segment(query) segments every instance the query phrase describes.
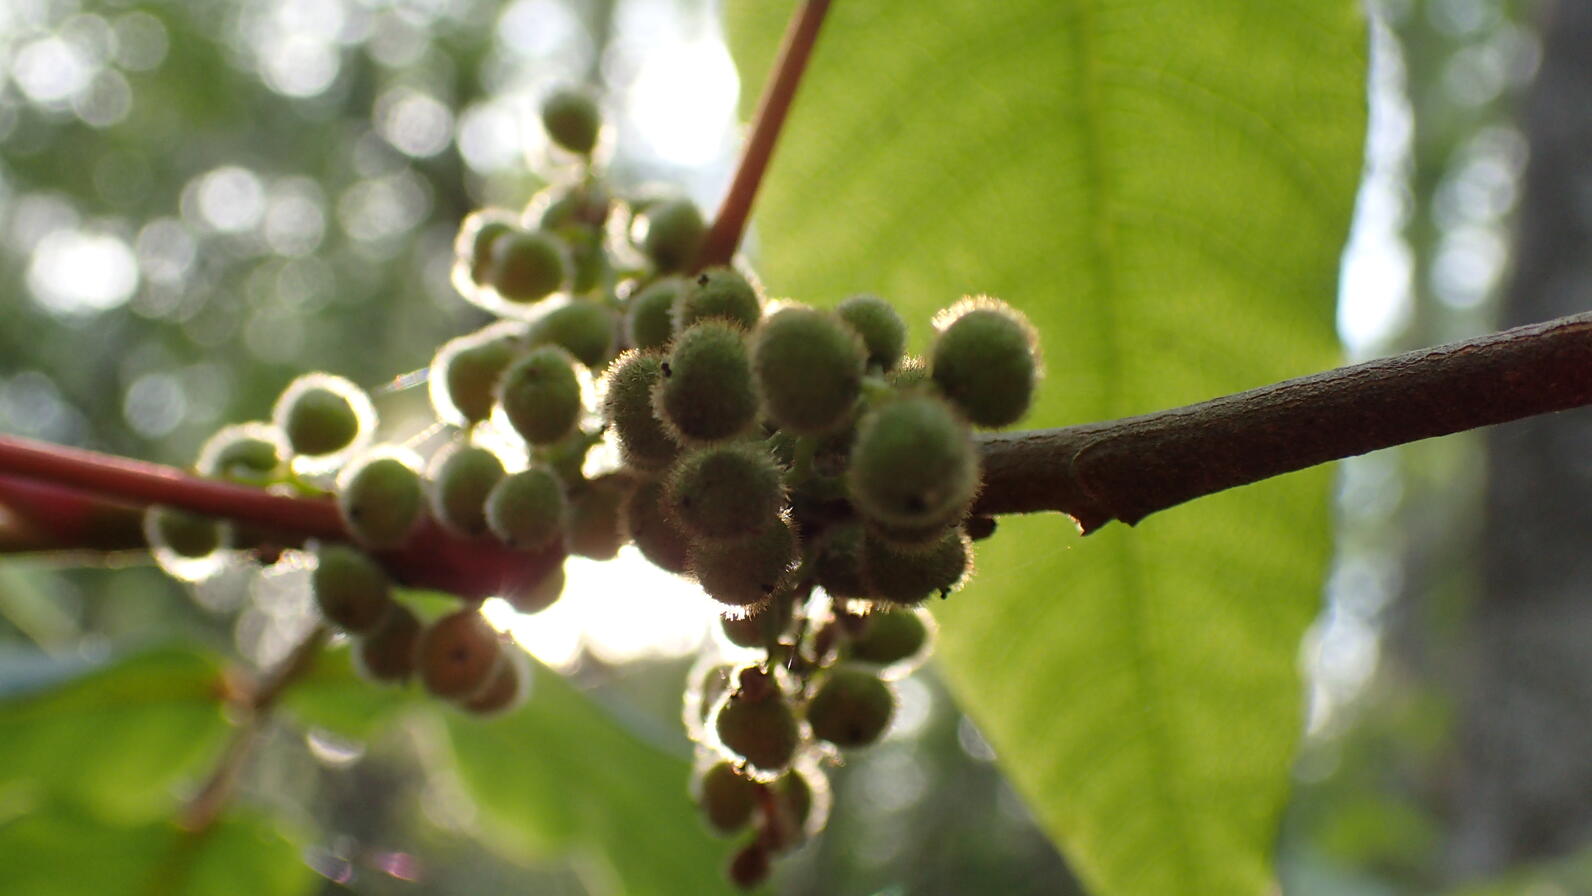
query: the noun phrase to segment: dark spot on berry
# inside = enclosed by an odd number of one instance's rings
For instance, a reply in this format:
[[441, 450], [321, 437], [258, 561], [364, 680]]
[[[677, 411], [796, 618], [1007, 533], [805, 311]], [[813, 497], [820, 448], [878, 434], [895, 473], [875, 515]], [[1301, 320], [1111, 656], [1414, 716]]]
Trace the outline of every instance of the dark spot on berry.
[[710, 282], [710, 277], [705, 273], [701, 273], [697, 279], [697, 284], [704, 286]]
[[672, 372], [670, 364], [667, 362], [661, 362], [660, 368], [662, 376], [666, 377], [670, 377]]

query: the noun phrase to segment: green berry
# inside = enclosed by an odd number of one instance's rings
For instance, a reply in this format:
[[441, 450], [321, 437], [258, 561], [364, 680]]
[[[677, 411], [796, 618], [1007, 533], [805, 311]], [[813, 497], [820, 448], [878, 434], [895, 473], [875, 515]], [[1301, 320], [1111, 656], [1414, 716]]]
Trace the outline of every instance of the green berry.
[[563, 534], [566, 503], [562, 484], [552, 472], [544, 467], [533, 467], [526, 470], [503, 477], [493, 486], [485, 501], [485, 520], [492, 533], [508, 546], [522, 550], [535, 550], [551, 544]]
[[860, 335], [866, 347], [868, 367], [883, 371], [893, 370], [901, 358], [905, 347], [907, 331], [906, 324], [892, 306], [882, 298], [869, 294], [858, 294], [843, 300], [836, 308], [836, 315]]
[[682, 574], [689, 572], [690, 544], [683, 530], [666, 512], [664, 501], [664, 486], [662, 480], [649, 480], [639, 484], [624, 500], [622, 512], [625, 533], [649, 562], [671, 573]]
[[505, 300], [517, 303], [535, 303], [564, 288], [569, 282], [571, 271], [568, 247], [555, 235], [546, 231], [517, 231], [501, 236], [493, 242], [488, 270], [490, 283]]
[[503, 595], [518, 613], [533, 614], [546, 609], [555, 603], [561, 596], [566, 583], [566, 574], [562, 564], [552, 567], [537, 581], [529, 585]]
[[540, 213], [534, 215], [540, 228], [563, 232], [578, 230], [601, 232], [608, 218], [612, 205], [612, 197], [600, 182], [582, 181], [572, 185], [556, 185], [548, 188], [533, 198], [527, 212], [540, 206]]
[[737, 617], [723, 616], [720, 621], [721, 629], [728, 641], [737, 646], [752, 649], [758, 649], [766, 647], [768, 643], [768, 635], [766, 626], [770, 618], [766, 611]]
[[499, 637], [473, 607], [439, 618], [423, 630], [417, 649], [417, 664], [423, 685], [434, 695], [445, 698], [466, 701], [480, 694], [492, 683], [505, 657]]
[[530, 345], [552, 344], [564, 348], [581, 363], [589, 367], [597, 367], [607, 362], [614, 352], [616, 323], [614, 312], [594, 302], [577, 301], [551, 311], [532, 323], [527, 334], [527, 340]]
[[775, 521], [785, 499], [780, 472], [765, 448], [760, 443], [725, 443], [700, 449], [683, 456], [670, 474], [667, 487], [667, 501], [670, 512], [694, 537], [711, 540], [736, 540], [754, 534]]
[[654, 282], [637, 292], [627, 300], [625, 330], [629, 345], [640, 350], [664, 348], [672, 339], [674, 332], [674, 306], [686, 290], [686, 281], [679, 277], [665, 277]]
[[866, 746], [876, 741], [888, 726], [894, 712], [895, 698], [887, 683], [865, 670], [841, 666], [830, 671], [807, 706], [807, 717], [815, 737], [845, 748]]
[[322, 617], [347, 632], [359, 634], [375, 631], [393, 605], [388, 577], [384, 570], [364, 552], [350, 546], [332, 543], [322, 545], [316, 550], [317, 564], [312, 574], [311, 588]]
[[470, 713], [484, 717], [501, 715], [517, 707], [528, 693], [530, 667], [522, 652], [505, 648], [502, 660], [492, 678], [478, 694], [459, 701], [459, 705]]
[[273, 422], [280, 428], [293, 452], [313, 456], [333, 455], [351, 447], [364, 431], [373, 415], [368, 397], [349, 380], [324, 374], [314, 373], [299, 377], [284, 390], [273, 410]]
[[739, 774], [732, 763], [721, 760], [703, 773], [699, 783], [698, 802], [711, 828], [721, 834], [729, 834], [748, 826], [758, 808], [760, 787], [758, 783]]
[[495, 401], [495, 387], [502, 373], [523, 347], [520, 340], [495, 325], [485, 330], [448, 341], [439, 349], [429, 369], [428, 386], [432, 405], [439, 418], [458, 425], [471, 425], [487, 419]]
[[567, 542], [569, 551], [577, 555], [599, 560], [613, 559], [625, 541], [620, 508], [632, 485], [628, 477], [610, 476], [587, 482], [571, 494]]
[[971, 502], [978, 487], [980, 472], [977, 450], [966, 427], [941, 400], [928, 396], [910, 396], [884, 405], [867, 414], [860, 423], [851, 454], [848, 483], [850, 493], [859, 510], [871, 518], [890, 525], [920, 527], [957, 521]]
[[931, 632], [922, 611], [902, 608], [873, 613], [865, 617], [863, 630], [850, 641], [849, 659], [885, 667], [922, 654]]
[[802, 434], [820, 434], [835, 429], [847, 420], [860, 394], [865, 367], [864, 344], [857, 334], [830, 316], [810, 308], [790, 307], [773, 314], [758, 327], [752, 339], [752, 362], [766, 414], [781, 427]]
[[357, 638], [353, 649], [356, 669], [366, 678], [374, 682], [397, 684], [407, 681], [414, 671], [421, 626], [415, 614], [401, 604], [393, 602], [385, 616], [372, 630]]
[[699, 321], [716, 318], [726, 320], [748, 330], [756, 326], [761, 316], [762, 300], [756, 287], [740, 273], [728, 267], [716, 267], [699, 273], [674, 307], [674, 330], [683, 331]]
[[971, 558], [969, 543], [961, 531], [953, 527], [946, 529], [939, 539], [922, 548], [904, 547], [869, 532], [864, 536], [862, 560], [863, 571], [871, 596], [899, 603], [918, 603], [935, 593], [943, 593], [956, 587], [967, 574]]
[[701, 321], [675, 338], [663, 371], [665, 377], [654, 393], [655, 410], [685, 441], [708, 442], [723, 440], [744, 432], [755, 422], [758, 406], [747, 348], [742, 331], [736, 326], [717, 320]]
[[377, 549], [397, 547], [407, 540], [420, 518], [423, 501], [423, 488], [420, 476], [413, 466], [396, 456], [373, 454], [352, 463], [344, 468], [338, 479], [338, 503], [345, 525], [360, 543]]
[[947, 311], [951, 318], [938, 335], [931, 356], [932, 377], [944, 395], [952, 401], [973, 424], [984, 427], [1005, 427], [1018, 421], [1028, 410], [1037, 376], [1032, 326], [1015, 310], [997, 300], [982, 298], [962, 302]]
[[601, 117], [596, 101], [586, 92], [577, 88], [563, 87], [550, 92], [543, 100], [540, 111], [542, 123], [550, 139], [560, 147], [580, 155], [590, 155], [596, 144], [601, 125]]
[[224, 426], [208, 439], [199, 452], [196, 468], [200, 474], [240, 483], [263, 486], [275, 482], [280, 475], [287, 449], [280, 431], [270, 424], [258, 423], [246, 423]]
[[781, 519], [749, 538], [731, 542], [696, 542], [693, 547], [691, 568], [704, 592], [714, 599], [731, 606], [748, 607], [760, 605], [789, 583], [791, 567], [797, 556], [797, 538], [791, 526]]
[[869, 590], [863, 577], [862, 564], [863, 527], [857, 523], [842, 523], [831, 527], [824, 533], [814, 565], [814, 574], [817, 585], [833, 598], [865, 598], [869, 596]]
[[575, 359], [561, 347], [548, 345], [535, 348], [511, 364], [500, 377], [497, 389], [498, 400], [507, 419], [518, 434], [531, 445], [547, 445], [558, 441], [573, 432], [583, 410], [581, 388], [574, 369]]
[[703, 724], [707, 722], [716, 703], [730, 689], [733, 678], [734, 666], [722, 663], [715, 663], [704, 668], [699, 665], [687, 679], [695, 683], [695, 687], [688, 687], [684, 702], [686, 727], [697, 732]]
[[460, 237], [456, 244], [456, 253], [468, 259], [470, 280], [477, 285], [488, 285], [493, 263], [493, 250], [499, 240], [515, 232], [517, 228], [507, 213], [500, 211], [479, 211], [467, 217], [461, 228]]
[[679, 446], [654, 414], [653, 391], [662, 378], [663, 358], [655, 352], [632, 352], [620, 356], [610, 367], [602, 383], [603, 414], [617, 441], [621, 459], [629, 466], [643, 470], [659, 470], [671, 464], [679, 453]]
[[772, 686], [768, 692], [754, 696], [743, 690], [733, 691], [720, 707], [714, 725], [719, 741], [732, 753], [743, 758], [752, 766], [764, 772], [776, 772], [787, 767], [795, 753], [799, 740], [798, 726], [789, 705], [777, 688]]
[[447, 529], [467, 538], [484, 536], [488, 530], [485, 507], [488, 496], [505, 474], [502, 462], [495, 453], [485, 448], [461, 442], [456, 442], [441, 450], [433, 459], [429, 472], [429, 502], [433, 516]]
[[210, 518], [169, 507], [151, 506], [146, 512], [144, 523], [145, 536], [151, 547], [164, 548], [183, 558], [195, 559], [209, 556], [221, 547], [224, 540], [220, 523]]
[[796, 831], [803, 829], [812, 814], [814, 799], [813, 789], [806, 777], [800, 770], [794, 769], [779, 779], [775, 786], [782, 807], [786, 812]]
[[640, 217], [638, 245], [660, 273], [671, 273], [683, 270], [693, 263], [708, 229], [700, 211], [690, 200], [681, 198], [651, 203]]

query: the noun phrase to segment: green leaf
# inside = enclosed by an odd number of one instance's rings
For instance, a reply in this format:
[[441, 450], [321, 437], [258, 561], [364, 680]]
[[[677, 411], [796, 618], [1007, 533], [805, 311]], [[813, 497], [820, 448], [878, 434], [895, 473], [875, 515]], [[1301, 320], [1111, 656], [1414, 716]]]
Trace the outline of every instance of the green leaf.
[[0, 825], [0, 892], [41, 896], [106, 896], [110, 894], [160, 894], [164, 896], [296, 896], [310, 891], [313, 876], [290, 841], [265, 821], [246, 815], [225, 818], [201, 835], [189, 834], [163, 822], [120, 827], [62, 802], [43, 806], [18, 819]]
[[220, 672], [214, 658], [185, 649], [156, 649], [123, 658], [76, 678], [41, 682], [41, 688], [0, 700], [0, 789], [43, 792], [68, 797], [116, 817], [145, 819], [169, 812], [174, 785], [209, 758], [227, 727], [218, 697]]
[[311, 669], [284, 693], [281, 705], [286, 713], [302, 724], [321, 728], [343, 737], [362, 739], [369, 738], [400, 710], [417, 702], [418, 692], [414, 686], [398, 687], [366, 681], [354, 668], [352, 649], [346, 645], [340, 649], [327, 649], [319, 652]]
[[[1027, 313], [1040, 330], [1049, 374], [1027, 426], [1062, 425], [1150, 412], [1322, 369], [1336, 362], [1333, 309], [1337, 265], [1360, 165], [1365, 31], [1355, 1], [1170, 0], [1149, 5], [1121, 0], [918, 0], [912, 3], [835, 3], [759, 200], [760, 272], [773, 294], [827, 306], [850, 292], [874, 291], [901, 304], [924, 348], [929, 314], [969, 293], [997, 294]], [[1269, 858], [1302, 716], [1297, 643], [1316, 610], [1329, 544], [1326, 471], [1315, 470], [1232, 491], [1079, 540], [1062, 516], [1009, 517], [981, 548], [974, 582], [935, 610], [944, 622], [940, 661], [960, 700], [996, 748], [1005, 770], [1092, 889], [1102, 893], [1257, 894], [1272, 886]], [[791, 4], [737, 2], [729, 11], [748, 102], [755, 98]]]
[[497, 843], [526, 859], [575, 849], [599, 865], [606, 863], [617, 880], [614, 885], [592, 886], [595, 892], [621, 892], [635, 896], [684, 893], [708, 894], [733, 892], [723, 876], [726, 849], [708, 834], [688, 796], [689, 762], [631, 730], [547, 668], [534, 664], [530, 697], [520, 709], [488, 721], [454, 712], [448, 713], [447, 728], [462, 780], [485, 817]]

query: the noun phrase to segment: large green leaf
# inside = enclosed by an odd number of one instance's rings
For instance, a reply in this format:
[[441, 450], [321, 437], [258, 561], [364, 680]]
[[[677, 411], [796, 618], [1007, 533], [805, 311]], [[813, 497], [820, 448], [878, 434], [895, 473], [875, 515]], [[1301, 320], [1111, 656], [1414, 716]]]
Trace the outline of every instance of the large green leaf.
[[[1356, 1], [1171, 0], [1150, 4], [1120, 0], [914, 0], [910, 3], [835, 3], [760, 199], [758, 262], [772, 293], [824, 305], [858, 290], [881, 292], [914, 316], [918, 346], [926, 342], [928, 314], [967, 293], [994, 293], [1023, 309], [1040, 329], [1049, 372], [1030, 424], [1061, 425], [1152, 411], [1328, 367], [1335, 359], [1332, 312], [1337, 263], [1359, 170], [1363, 120], [1364, 31]], [[1301, 719], [1296, 647], [1316, 608], [1329, 544], [1326, 473], [1317, 470], [1226, 493], [1079, 540], [1063, 517], [1008, 518], [981, 551], [974, 583], [941, 607], [943, 669], [1024, 796], [1093, 888], [1103, 893], [1256, 894], [1270, 886], [1269, 855]], [[745, 1], [729, 4], [732, 41], [754, 98], [791, 5]]]
[[447, 728], [463, 781], [503, 845], [528, 857], [552, 850], [575, 850], [591, 860], [583, 867], [618, 879], [593, 888], [599, 892], [623, 892], [631, 896], [733, 893], [723, 875], [726, 850], [707, 833], [686, 793], [690, 763], [625, 726], [556, 674], [539, 665], [534, 668], [529, 700], [515, 712], [489, 721], [450, 713]]
[[[36, 689], [13, 690], [0, 705], [0, 789], [59, 795], [123, 818], [151, 818], [169, 813], [175, 786], [184, 776], [194, 774], [213, 752], [227, 728], [219, 700], [220, 670], [214, 658], [185, 649], [155, 649], [125, 657], [77, 677], [63, 678], [38, 671]], [[82, 672], [69, 663], [70, 672]]]
[[124, 827], [110, 823], [65, 803], [53, 803], [0, 826], [0, 892], [33, 896], [108, 896], [112, 894], [160, 894], [164, 896], [294, 896], [310, 891], [312, 871], [300, 860], [297, 849], [272, 825], [249, 815], [228, 816], [198, 836], [184, 832], [169, 824], [158, 822]]

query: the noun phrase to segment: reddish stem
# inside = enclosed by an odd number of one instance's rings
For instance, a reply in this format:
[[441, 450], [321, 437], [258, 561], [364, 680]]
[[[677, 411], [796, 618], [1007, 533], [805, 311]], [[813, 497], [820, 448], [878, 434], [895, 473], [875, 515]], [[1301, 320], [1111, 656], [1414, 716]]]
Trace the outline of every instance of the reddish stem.
[[741, 241], [760, 184], [772, 157], [781, 130], [814, 47], [819, 29], [830, 6], [830, 0], [807, 0], [801, 6], [789, 24], [776, 60], [773, 74], [760, 99], [751, 130], [729, 188], [699, 253], [696, 269], [728, 264]]
[[[297, 544], [308, 538], [352, 541], [332, 500], [281, 495], [246, 486], [201, 478], [176, 468], [0, 434], [0, 472], [65, 487], [69, 491], [34, 490], [34, 498], [60, 504], [33, 505], [31, 519], [49, 519], [58, 511], [70, 518], [83, 514], [82, 495], [70, 491], [87, 492], [136, 506], [159, 504], [244, 523], [282, 533], [286, 544]], [[491, 539], [467, 539], [454, 535], [427, 518], [402, 548], [376, 553], [397, 581], [413, 587], [439, 589], [470, 598], [510, 594], [534, 585], [564, 560], [561, 546], [531, 554], [514, 551]]]

